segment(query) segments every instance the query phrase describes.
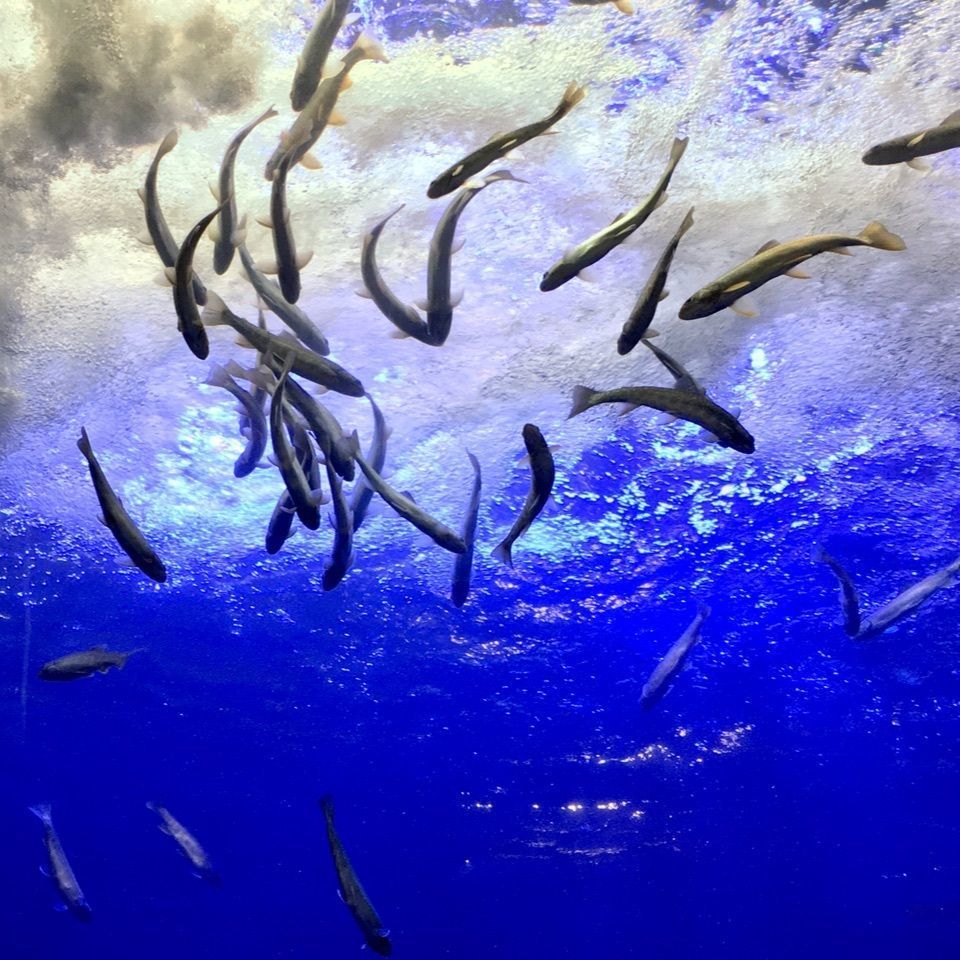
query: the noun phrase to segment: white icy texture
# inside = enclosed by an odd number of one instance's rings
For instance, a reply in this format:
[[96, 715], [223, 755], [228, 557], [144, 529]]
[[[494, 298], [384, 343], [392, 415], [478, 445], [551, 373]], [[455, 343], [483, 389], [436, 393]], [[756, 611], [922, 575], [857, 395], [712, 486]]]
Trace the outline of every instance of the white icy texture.
[[[289, 199], [300, 249], [314, 249], [299, 305], [325, 329], [337, 360], [359, 375], [387, 414], [394, 483], [458, 526], [470, 474], [464, 447], [481, 457], [488, 500], [513, 487], [494, 524], [482, 520], [488, 550], [524, 496], [521, 425], [535, 421], [557, 449], [559, 505], [523, 543], [527, 552], [572, 556], [591, 540], [627, 544], [634, 535], [625, 511], [646, 486], [669, 488], [672, 459], [715, 463], [716, 485], [689, 498], [689, 525], [698, 531], [704, 502], [778, 494], [805, 473], [832, 470], [890, 439], [956, 450], [959, 394], [956, 246], [960, 228], [960, 155], [934, 156], [932, 173], [863, 166], [859, 156], [871, 143], [934, 124], [958, 106], [960, 23], [946, 4], [900, 0], [849, 19], [796, 88], [770, 81], [768, 106], [749, 110], [744, 61], [802, 38], [814, 13], [805, 3], [782, 3], [779, 24], [760, 26], [758, 5], [744, 1], [704, 30], [695, 27], [688, 0], [657, 0], [630, 19], [604, 7], [562, 10], [551, 25], [478, 31], [465, 36], [388, 44], [390, 64], [361, 63], [340, 105], [350, 123], [325, 133], [316, 150], [325, 169], [291, 173]], [[262, 167], [290, 116], [288, 90], [303, 26], [304, 5], [249, 2], [64, 3], [5, 0], [3, 14], [0, 282], [0, 407], [6, 418], [0, 479], [15, 513], [38, 514], [102, 541], [95, 501], [75, 440], [83, 423], [124, 500], [183, 578], [205, 558], [255, 549], [281, 485], [272, 470], [235, 482], [231, 465], [241, 446], [231, 398], [202, 384], [206, 371], [177, 334], [170, 292], [154, 284], [160, 260], [134, 238], [144, 229], [137, 189], [163, 133], [178, 125], [180, 144], [161, 164], [160, 199], [177, 240], [213, 206], [208, 188], [232, 133], [273, 102], [282, 115], [256, 129], [240, 152], [235, 179], [241, 211], [264, 212], [269, 198]], [[467, 292], [443, 349], [395, 339], [372, 303], [355, 296], [364, 229], [403, 201], [379, 246], [385, 280], [406, 300], [422, 297], [429, 235], [446, 202], [424, 196], [431, 177], [489, 136], [546, 115], [571, 79], [587, 84], [590, 95], [548, 136], [524, 147], [525, 160], [503, 163], [530, 183], [496, 183], [472, 202], [460, 224], [466, 247], [456, 258], [454, 284]], [[699, 445], [689, 428], [655, 426], [648, 411], [623, 420], [604, 410], [565, 422], [571, 387], [670, 382], [642, 346], [626, 359], [615, 354], [617, 332], [655, 260], [691, 204], [697, 223], [681, 244], [656, 323], [662, 345], [686, 364], [720, 403], [738, 406], [758, 445], [752, 458]], [[852, 258], [822, 256], [809, 264], [812, 280], [777, 279], [752, 297], [761, 315], [750, 321], [727, 312], [690, 323], [675, 318], [687, 294], [749, 255], [765, 241], [828, 231], [856, 232], [875, 218], [905, 238], [904, 254], [858, 248]], [[628, 242], [597, 266], [597, 284], [573, 282], [548, 295], [537, 291], [540, 274], [565, 250], [647, 196], [659, 176], [676, 131], [691, 137], [665, 206]], [[617, 437], [626, 463], [603, 488], [647, 477], [599, 522], [576, 522], [576, 496], [590, 496], [591, 478], [579, 475], [581, 452]], [[199, 265], [203, 278], [239, 314], [255, 319], [254, 298], [238, 263], [217, 279], [204, 243]], [[416, 535], [399, 521], [373, 524], [360, 546], [368, 557], [383, 543], [413, 543]], [[367, 402], [334, 397], [329, 401], [344, 425], [369, 435]], [[624, 111], [607, 112], [618, 83], [659, 73], [668, 81], [659, 91], [636, 86]], [[895, 22], [903, 35], [871, 55], [868, 72], [848, 65]], [[250, 357], [220, 328], [211, 333], [213, 360]], [[251, 226], [253, 253], [269, 255], [269, 235]], [[323, 557], [330, 538], [323, 536], [294, 554]]]

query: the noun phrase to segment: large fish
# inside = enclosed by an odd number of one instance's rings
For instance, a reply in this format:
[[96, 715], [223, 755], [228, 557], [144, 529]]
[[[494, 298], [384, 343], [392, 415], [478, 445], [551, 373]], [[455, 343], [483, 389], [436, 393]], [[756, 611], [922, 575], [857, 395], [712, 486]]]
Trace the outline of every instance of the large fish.
[[617, 344], [618, 354], [623, 355], [630, 353], [641, 339], [656, 335], [651, 326], [659, 302], [667, 296], [665, 289], [668, 273], [677, 248], [682, 237], [693, 224], [693, 207], [688, 212], [658, 261], [621, 331]]
[[228, 391], [243, 407], [247, 421], [245, 428], [246, 447], [234, 463], [234, 477], [241, 478], [247, 476], [253, 472], [260, 463], [266, 448], [269, 430], [263, 408], [252, 394], [238, 385], [225, 368], [218, 364], [213, 363], [204, 384], [220, 387]]
[[49, 873], [69, 911], [83, 921], [90, 921], [92, 912], [66, 856], [52, 821], [51, 804], [38, 804], [28, 809], [40, 819], [44, 827], [44, 840], [49, 862]]
[[483, 145], [453, 165], [437, 177], [428, 187], [427, 196], [433, 200], [452, 192], [463, 185], [490, 164], [503, 158], [523, 144], [548, 132], [555, 124], [569, 113], [586, 95], [586, 89], [571, 81], [566, 89], [560, 102], [550, 114], [541, 120], [506, 133], [496, 135]]
[[[171, 268], [175, 266], [177, 255], [179, 248], [173, 238], [160, 207], [157, 186], [159, 164], [163, 157], [175, 147], [178, 141], [178, 132], [174, 128], [163, 139], [149, 168], [144, 187], [138, 189], [138, 194], [143, 202], [147, 229], [150, 241], [156, 250], [164, 266]], [[198, 304], [203, 305], [206, 301], [206, 288], [195, 274], [193, 280], [194, 298]]]
[[340, 583], [354, 562], [353, 541], [353, 519], [347, 499], [343, 489], [341, 478], [333, 468], [331, 462], [327, 458], [326, 469], [333, 507], [333, 522], [335, 533], [333, 549], [330, 560], [324, 570], [322, 582], [324, 591], [332, 590]]
[[246, 220], [238, 221], [237, 207], [235, 199], [234, 172], [236, 157], [244, 140], [259, 124], [270, 118], [277, 116], [277, 111], [271, 106], [258, 117], [245, 126], [233, 137], [224, 155], [219, 174], [218, 186], [214, 193], [218, 202], [227, 199], [213, 228], [214, 248], [213, 264], [215, 272], [220, 275], [226, 272], [232, 262], [236, 246], [243, 240]]
[[302, 111], [315, 91], [323, 73], [325, 64], [337, 35], [343, 25], [352, 4], [353, 0], [326, 0], [305, 42], [301, 53], [298, 59], [290, 94], [291, 107], [296, 112]]
[[592, 407], [606, 403], [620, 403], [632, 406], [646, 406], [696, 424], [715, 438], [720, 445], [747, 454], [753, 453], [755, 448], [754, 439], [742, 425], [734, 414], [724, 409], [702, 394], [696, 393], [688, 389], [641, 386], [598, 391], [586, 386], [579, 385], [574, 388], [572, 405], [568, 420]]
[[470, 460], [474, 473], [474, 480], [461, 534], [463, 540], [467, 547], [466, 552], [456, 557], [451, 586], [451, 599], [455, 606], [460, 607], [465, 603], [470, 590], [471, 578], [482, 481], [480, 464], [476, 457], [468, 450], [467, 455]]
[[[205, 328], [200, 316], [192, 285], [193, 271], [193, 260], [198, 242], [209, 225], [225, 206], [227, 202], [222, 202], [218, 208], [203, 218], [190, 230], [177, 255], [174, 267], [166, 269], [166, 274], [173, 286], [173, 296], [175, 309], [178, 317], [178, 328], [191, 351], [200, 359], [206, 359], [209, 353], [209, 344]], [[211, 295], [208, 290], [207, 295], [208, 303]]]
[[917, 131], [876, 145], [867, 150], [862, 158], [864, 163], [870, 165], [884, 165], [904, 162], [911, 165], [916, 165], [917, 158], [960, 147], [960, 109], [953, 112], [938, 125], [923, 131]]
[[125, 652], [109, 651], [104, 646], [95, 646], [88, 650], [69, 654], [44, 664], [38, 674], [39, 679], [50, 681], [68, 681], [88, 677], [96, 673], [107, 674], [111, 668], [123, 669], [129, 656], [140, 650], [134, 650]]
[[411, 337], [429, 345], [439, 345], [433, 339], [428, 325], [415, 308], [396, 297], [384, 281], [376, 261], [376, 248], [381, 234], [389, 220], [404, 208], [402, 204], [369, 229], [364, 237], [361, 255], [361, 271], [364, 287], [356, 292], [360, 295], [371, 300], [380, 311], [398, 330], [398, 336]]
[[286, 180], [292, 157], [287, 153], [279, 162], [271, 190], [270, 213], [274, 249], [279, 287], [285, 299], [294, 304], [299, 298], [301, 290], [300, 270], [307, 265], [312, 257], [312, 252], [298, 255], [295, 242], [290, 212], [286, 202]]
[[[799, 265], [823, 252], [848, 253], [847, 248], [853, 246], [867, 246], [890, 251], [905, 250], [905, 244], [902, 238], [890, 232], [879, 222], [874, 221], [867, 225], [859, 235], [827, 234], [809, 236], [782, 243], [771, 241], [761, 247], [756, 254], [693, 294], [680, 308], [679, 317], [686, 320], [708, 316], [736, 303], [739, 299], [778, 276], [784, 275], [807, 278], [806, 274], [798, 270]], [[745, 315], [752, 316], [752, 312], [741, 310]]]
[[241, 263], [250, 282], [263, 302], [293, 333], [304, 345], [323, 356], [329, 355], [330, 347], [326, 337], [311, 319], [298, 306], [287, 301], [278, 285], [259, 270], [244, 243], [240, 243], [238, 249]]
[[452, 530], [422, 510], [410, 497], [396, 490], [388, 484], [358, 452], [355, 458], [363, 473], [367, 483], [392, 509], [443, 548], [458, 554], [465, 553], [467, 548], [462, 538]]
[[454, 295], [451, 291], [451, 272], [452, 256], [455, 251], [454, 241], [458, 222], [467, 205], [479, 192], [492, 183], [504, 180], [524, 182], [506, 170], [498, 170], [475, 181], [468, 181], [448, 206], [435, 229], [429, 251], [427, 274], [427, 297], [419, 306], [426, 311], [428, 333], [431, 344], [442, 345], [449, 335], [454, 307], [458, 305], [463, 295], [462, 290]]
[[710, 612], [710, 607], [700, 603], [696, 616], [682, 635], [672, 646], [655, 668], [642, 690], [640, 704], [645, 708], [650, 708], [664, 696], [673, 680], [682, 667], [692, 647], [699, 641], [702, 625]]
[[167, 577], [165, 567], [134, 522], [127, 513], [120, 499], [112, 489], [94, 453], [86, 430], [82, 426], [77, 445], [87, 461], [92, 481], [102, 511], [101, 520], [130, 559], [134, 565], [155, 581], [163, 583]]
[[199, 842], [164, 806], [151, 802], [147, 802], [146, 807], [156, 813], [160, 820], [159, 829], [173, 839], [182, 853], [188, 860], [197, 876], [215, 884], [220, 882], [219, 876], [211, 863], [210, 859]]
[[367, 947], [380, 956], [390, 956], [392, 948], [389, 934], [361, 884], [356, 874], [340, 838], [334, 822], [334, 806], [332, 796], [327, 795], [318, 800], [325, 820], [327, 838], [338, 880], [340, 894], [363, 935]]
[[[363, 456], [377, 474], [382, 474], [386, 458], [387, 442], [390, 432], [381, 411], [371, 396], [367, 393], [367, 398], [370, 404], [374, 420], [373, 440]], [[351, 496], [351, 508], [354, 532], [358, 530], [366, 516], [371, 501], [374, 495], [374, 490], [361, 475], [354, 486]]]
[[525, 533], [544, 507], [551, 493], [555, 478], [555, 467], [551, 451], [538, 427], [529, 423], [524, 425], [522, 433], [529, 459], [531, 470], [531, 485], [524, 506], [506, 537], [492, 552], [493, 557], [511, 566], [513, 565], [512, 550], [515, 541]]
[[274, 353], [283, 356], [290, 354], [293, 358], [292, 372], [328, 389], [350, 396], [362, 397], [365, 391], [361, 382], [341, 366], [309, 349], [298, 346], [255, 325], [233, 313], [215, 292], [208, 291], [208, 303], [200, 318], [206, 326], [227, 325], [236, 331], [245, 341], [264, 354]]
[[544, 274], [540, 286], [540, 291], [549, 291], [557, 288], [603, 257], [635, 232], [666, 199], [666, 191], [676, 167], [684, 153], [688, 142], [686, 138], [675, 138], [667, 168], [651, 195], [635, 208], [619, 216], [608, 226], [571, 249]]

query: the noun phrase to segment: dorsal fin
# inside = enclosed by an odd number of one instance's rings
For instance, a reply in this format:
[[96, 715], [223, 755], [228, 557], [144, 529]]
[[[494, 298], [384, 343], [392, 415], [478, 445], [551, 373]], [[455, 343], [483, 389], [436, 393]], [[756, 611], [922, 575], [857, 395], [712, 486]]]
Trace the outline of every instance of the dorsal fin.
[[940, 125], [943, 126], [956, 124], [960, 124], [960, 109], [953, 112], [941, 121]]
[[770, 240], [765, 243], [756, 251], [755, 256], [765, 252], [779, 245], [779, 241], [775, 240]]

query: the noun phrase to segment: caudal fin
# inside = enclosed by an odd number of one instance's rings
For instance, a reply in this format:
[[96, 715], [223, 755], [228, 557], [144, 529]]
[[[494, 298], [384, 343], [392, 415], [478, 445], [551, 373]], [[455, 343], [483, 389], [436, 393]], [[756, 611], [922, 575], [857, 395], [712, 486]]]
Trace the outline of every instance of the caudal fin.
[[906, 245], [901, 237], [888, 231], [880, 222], [873, 221], [864, 228], [858, 236], [865, 244], [880, 249], [892, 251], [900, 251], [906, 249]]
[[361, 33], [355, 42], [354, 46], [358, 48], [363, 54], [364, 59], [374, 60], [379, 62], [388, 63], [389, 59], [384, 49], [381, 44], [367, 33]]
[[229, 312], [227, 307], [223, 300], [213, 290], [207, 290], [207, 303], [201, 314], [201, 321], [206, 326], [223, 325], [228, 323], [226, 317]]
[[157, 151], [157, 156], [162, 157], [171, 151], [178, 144], [178, 130], [175, 128], [168, 132], [160, 144]]
[[212, 363], [209, 371], [204, 381], [205, 385], [210, 385], [227, 388], [233, 382], [225, 368], [221, 365], [217, 363]]
[[503, 541], [491, 552], [491, 556], [499, 561], [504, 563], [509, 566], [513, 567], [512, 554], [512, 544], [507, 541]]
[[334, 802], [331, 794], [325, 794], [319, 798], [318, 803], [321, 810], [328, 821], [332, 822], [334, 818]]
[[77, 442], [78, 447], [85, 457], [92, 457], [93, 455], [92, 447], [88, 436], [84, 426], [81, 426], [81, 435]]
[[44, 824], [48, 826], [52, 824], [52, 808], [50, 803], [42, 803], [28, 807], [29, 811], [39, 818]]
[[673, 142], [670, 155], [669, 166], [671, 170], [677, 165], [684, 154], [688, 143], [688, 138], [682, 138], [676, 137]]
[[561, 117], [564, 116], [585, 98], [587, 94], [587, 88], [572, 81], [565, 90], [561, 101], [558, 107], [558, 112]]
[[590, 407], [592, 399], [597, 392], [591, 388], [583, 385], [576, 385], [573, 390], [571, 409], [566, 419], [570, 419], [582, 413]]

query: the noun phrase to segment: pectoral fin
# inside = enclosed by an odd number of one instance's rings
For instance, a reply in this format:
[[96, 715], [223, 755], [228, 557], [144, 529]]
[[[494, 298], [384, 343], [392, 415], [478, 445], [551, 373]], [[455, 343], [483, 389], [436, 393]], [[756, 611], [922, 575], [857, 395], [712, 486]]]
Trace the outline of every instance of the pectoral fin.
[[758, 312], [751, 303], [743, 299], [739, 299], [730, 305], [730, 309], [738, 315], [747, 318], [754, 318], [758, 316]]

